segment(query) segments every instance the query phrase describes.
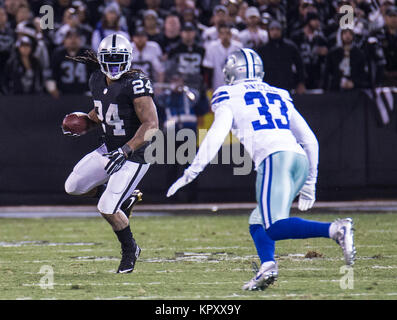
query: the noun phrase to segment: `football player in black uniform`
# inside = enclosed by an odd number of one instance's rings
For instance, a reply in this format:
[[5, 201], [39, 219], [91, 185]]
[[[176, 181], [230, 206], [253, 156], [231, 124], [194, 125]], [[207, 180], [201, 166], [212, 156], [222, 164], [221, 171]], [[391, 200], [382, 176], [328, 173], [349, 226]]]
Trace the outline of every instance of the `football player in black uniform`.
[[[158, 128], [158, 120], [156, 107], [153, 101], [153, 90], [151, 82], [143, 73], [137, 70], [130, 70], [132, 58], [132, 48], [129, 40], [119, 34], [113, 34], [104, 38], [100, 44], [97, 55], [89, 51], [87, 56], [72, 58], [79, 62], [92, 64], [97, 67], [89, 79], [89, 86], [94, 102], [94, 108], [88, 114], [90, 127], [101, 126], [104, 134], [104, 144], [79, 161], [65, 182], [65, 189], [67, 193], [74, 195], [90, 195], [99, 197], [98, 210], [111, 225], [121, 244], [122, 252], [122, 258], [117, 273], [131, 273], [141, 250], [133, 238], [129, 223], [129, 206], [136, 198], [134, 190], [149, 168], [149, 164], [145, 162], [144, 151]], [[66, 135], [71, 133], [63, 131]]]

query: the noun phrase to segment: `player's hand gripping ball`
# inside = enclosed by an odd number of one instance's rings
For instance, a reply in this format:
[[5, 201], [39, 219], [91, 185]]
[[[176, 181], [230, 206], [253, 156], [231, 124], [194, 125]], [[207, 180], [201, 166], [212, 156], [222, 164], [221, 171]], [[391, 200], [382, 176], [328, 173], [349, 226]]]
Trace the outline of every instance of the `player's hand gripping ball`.
[[74, 112], [65, 116], [62, 123], [62, 130], [64, 135], [76, 137], [84, 134], [88, 131], [89, 125], [89, 119], [87, 114], [82, 112]]

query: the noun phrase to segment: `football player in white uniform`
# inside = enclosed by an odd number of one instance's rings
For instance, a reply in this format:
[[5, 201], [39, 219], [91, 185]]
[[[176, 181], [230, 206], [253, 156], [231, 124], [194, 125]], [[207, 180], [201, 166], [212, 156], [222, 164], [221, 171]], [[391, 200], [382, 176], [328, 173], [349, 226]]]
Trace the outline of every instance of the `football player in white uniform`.
[[318, 144], [316, 137], [303, 118], [295, 108], [289, 93], [285, 90], [271, 86], [261, 80], [264, 74], [262, 61], [255, 51], [245, 48], [230, 54], [227, 59], [223, 71], [227, 85], [219, 87], [215, 92], [212, 99], [212, 109], [215, 115], [214, 121], [191, 165], [184, 171], [184, 175], [173, 184], [168, 191], [167, 196], [171, 196], [180, 188], [192, 181], [216, 155], [230, 130], [238, 138], [252, 158], [257, 172], [256, 189], [257, 206], [249, 218], [250, 232], [261, 262], [261, 266], [255, 277], [242, 286], [244, 290], [263, 290], [277, 279], [278, 269], [274, 256], [275, 241], [287, 239], [299, 239], [317, 237], [333, 238], [343, 249], [346, 265], [354, 264], [355, 252], [352, 219], [348, 218], [326, 223], [306, 220], [296, 217], [289, 217], [291, 205], [295, 197], [299, 195], [298, 208], [303, 211], [310, 209], [315, 203], [315, 185], [317, 180]]

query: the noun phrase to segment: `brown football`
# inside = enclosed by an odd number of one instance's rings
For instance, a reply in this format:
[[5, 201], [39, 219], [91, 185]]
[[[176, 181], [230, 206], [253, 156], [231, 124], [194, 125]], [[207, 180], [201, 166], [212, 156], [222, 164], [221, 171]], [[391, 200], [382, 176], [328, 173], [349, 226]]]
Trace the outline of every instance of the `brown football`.
[[73, 134], [84, 134], [88, 130], [89, 120], [88, 116], [86, 113], [78, 112], [74, 112], [65, 116], [63, 120], [62, 126], [65, 131], [69, 131]]

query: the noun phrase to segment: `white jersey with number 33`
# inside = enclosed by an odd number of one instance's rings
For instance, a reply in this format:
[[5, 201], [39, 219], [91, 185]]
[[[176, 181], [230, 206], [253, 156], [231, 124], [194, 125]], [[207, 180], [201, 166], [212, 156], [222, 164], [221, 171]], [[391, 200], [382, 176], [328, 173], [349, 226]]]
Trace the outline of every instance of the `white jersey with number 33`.
[[212, 108], [215, 113], [220, 108], [227, 108], [233, 113], [232, 133], [240, 140], [255, 163], [256, 169], [264, 159], [271, 154], [280, 151], [291, 151], [303, 154], [305, 153], [291, 130], [291, 123], [296, 112], [289, 93], [285, 90], [273, 87], [261, 81], [251, 80], [253, 81], [246, 81], [233, 85], [219, 87], [213, 95], [212, 104]]
[[238, 83], [219, 87], [214, 93], [212, 99], [212, 109], [215, 115], [214, 122], [202, 143], [197, 154], [190, 167], [191, 170], [197, 173], [201, 172], [204, 168], [215, 156], [223, 143], [225, 138], [230, 130], [241, 142], [253, 160], [257, 169], [263, 160], [273, 153], [280, 151], [290, 151], [307, 155], [309, 162], [309, 173], [308, 180], [316, 182], [317, 176], [318, 154], [318, 143], [314, 134], [304, 119], [295, 108], [288, 91], [271, 86], [259, 80], [246, 80]]

